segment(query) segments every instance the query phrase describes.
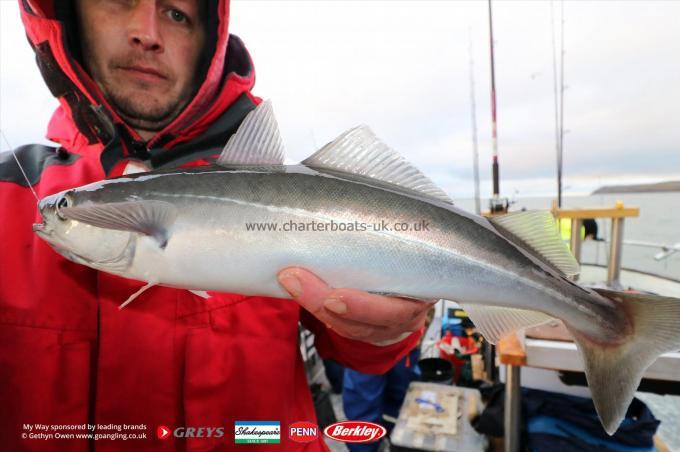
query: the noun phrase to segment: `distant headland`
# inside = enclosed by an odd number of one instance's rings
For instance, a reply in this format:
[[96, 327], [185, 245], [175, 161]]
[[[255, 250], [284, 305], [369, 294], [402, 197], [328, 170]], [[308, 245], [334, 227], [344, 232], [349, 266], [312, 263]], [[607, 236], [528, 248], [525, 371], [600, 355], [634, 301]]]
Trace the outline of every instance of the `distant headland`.
[[602, 194], [625, 193], [634, 193], [657, 192], [667, 192], [680, 191], [680, 181], [668, 181], [666, 182], [647, 184], [623, 185], [604, 186], [595, 190], [592, 194]]

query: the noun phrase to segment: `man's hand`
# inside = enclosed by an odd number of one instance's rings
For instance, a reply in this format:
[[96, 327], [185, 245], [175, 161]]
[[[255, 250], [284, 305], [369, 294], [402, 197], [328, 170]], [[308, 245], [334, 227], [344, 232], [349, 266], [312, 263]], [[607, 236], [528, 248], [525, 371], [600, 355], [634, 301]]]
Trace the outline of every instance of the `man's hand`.
[[336, 289], [330, 287], [312, 273], [301, 268], [291, 267], [281, 271], [278, 276], [279, 284], [304, 308], [340, 335], [348, 338], [385, 346], [403, 339], [423, 326], [428, 311], [432, 305], [426, 302], [371, 294], [360, 290], [344, 288]]

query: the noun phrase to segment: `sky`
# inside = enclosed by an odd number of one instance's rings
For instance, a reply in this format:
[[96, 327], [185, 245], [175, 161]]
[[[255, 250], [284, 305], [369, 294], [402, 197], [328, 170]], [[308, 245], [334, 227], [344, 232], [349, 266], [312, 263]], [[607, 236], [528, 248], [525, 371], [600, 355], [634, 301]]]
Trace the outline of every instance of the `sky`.
[[[272, 100], [290, 160], [300, 161], [350, 127], [366, 123], [384, 141], [428, 175], [454, 199], [474, 195], [471, 96], [474, 92], [482, 197], [491, 195], [491, 122], [488, 6], [485, 1], [425, 0], [332, 1], [232, 0], [230, 31], [243, 38], [255, 62], [257, 78], [254, 94]], [[680, 10], [680, 0], [524, 1], [494, 0], [493, 11], [501, 196], [556, 196], [555, 108], [553, 58], [560, 59], [560, 18], [564, 11], [564, 183], [566, 195], [586, 194], [601, 185], [654, 182], [680, 179]], [[23, 32], [16, 1], [0, 0], [0, 126], [11, 146], [43, 141], [48, 119], [57, 104], [44, 85]], [[471, 91], [471, 65], [475, 88]], [[3, 140], [0, 149], [9, 149]]]

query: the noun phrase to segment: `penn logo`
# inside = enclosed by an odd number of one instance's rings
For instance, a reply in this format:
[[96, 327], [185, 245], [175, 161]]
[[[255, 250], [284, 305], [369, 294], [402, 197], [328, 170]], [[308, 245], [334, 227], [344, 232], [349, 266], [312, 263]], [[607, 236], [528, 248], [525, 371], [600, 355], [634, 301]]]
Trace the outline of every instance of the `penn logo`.
[[331, 439], [342, 442], [355, 443], [369, 443], [377, 441], [386, 435], [386, 429], [381, 425], [369, 422], [359, 421], [344, 421], [330, 425], [324, 429], [324, 434]]
[[301, 443], [307, 443], [316, 440], [318, 436], [318, 426], [313, 423], [304, 421], [300, 421], [289, 425], [288, 430], [288, 437], [293, 441]]

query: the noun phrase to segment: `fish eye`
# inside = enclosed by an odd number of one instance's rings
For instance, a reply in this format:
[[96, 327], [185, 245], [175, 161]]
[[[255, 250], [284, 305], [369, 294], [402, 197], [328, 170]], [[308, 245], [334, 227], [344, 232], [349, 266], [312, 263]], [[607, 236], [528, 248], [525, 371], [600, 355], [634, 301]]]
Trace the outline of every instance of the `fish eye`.
[[55, 206], [55, 211], [59, 219], [65, 221], [67, 218], [63, 216], [62, 212], [61, 214], [61, 209], [69, 207], [70, 204], [67, 195], [63, 195], [57, 202]]

